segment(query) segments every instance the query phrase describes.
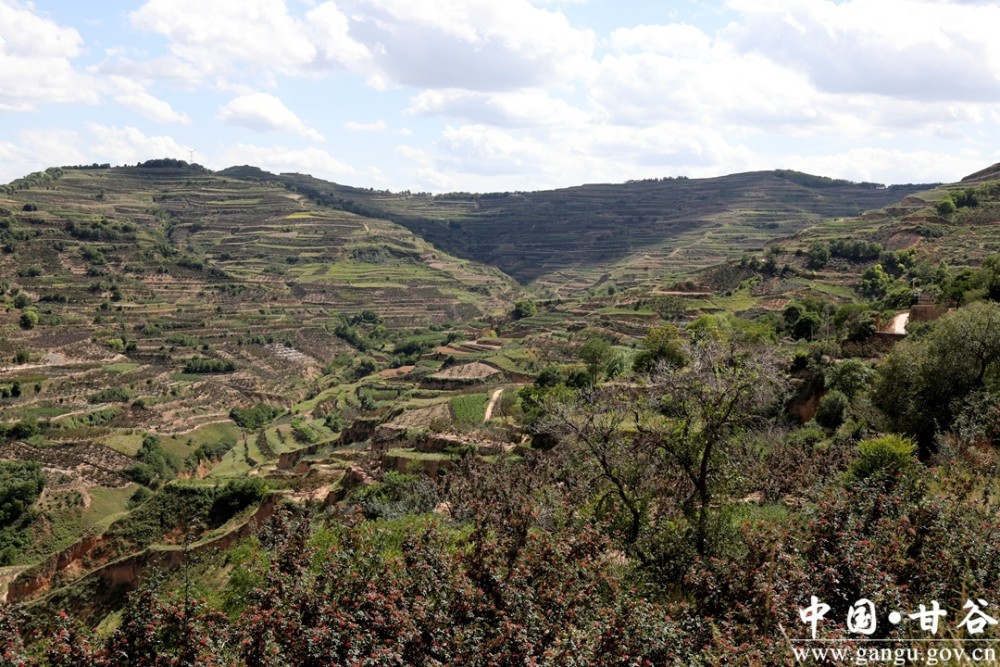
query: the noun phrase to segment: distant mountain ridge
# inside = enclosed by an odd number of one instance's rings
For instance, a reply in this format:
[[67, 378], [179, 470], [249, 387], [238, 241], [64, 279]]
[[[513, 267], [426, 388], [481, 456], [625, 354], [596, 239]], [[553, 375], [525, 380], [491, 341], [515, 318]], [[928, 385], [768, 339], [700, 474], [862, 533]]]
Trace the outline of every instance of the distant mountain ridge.
[[376, 218], [382, 217], [401, 224], [448, 253], [499, 268], [521, 283], [567, 295], [611, 281], [627, 286], [658, 278], [679, 278], [747, 252], [760, 252], [769, 242], [792, 235], [825, 219], [850, 216], [892, 204], [911, 194], [933, 188], [936, 184], [883, 185], [876, 183], [856, 183], [789, 170], [759, 171], [705, 179], [672, 178], [639, 180], [616, 184], [592, 184], [554, 190], [531, 192], [423, 194], [397, 193], [350, 187], [300, 174], [274, 174], [244, 165], [223, 170], [222, 175], [266, 181], [278, 181], [321, 204]]
[[[521, 283], [555, 296], [566, 296], [609, 283], [627, 287], [655, 280], [677, 280], [746, 253], [760, 252], [769, 244], [828, 219], [859, 216], [862, 212], [892, 205], [910, 195], [934, 188], [937, 184], [884, 185], [877, 183], [857, 183], [785, 169], [742, 173], [706, 179], [670, 178], [635, 180], [617, 184], [591, 184], [546, 191], [524, 192], [424, 194], [400, 193], [348, 186], [298, 173], [275, 174], [250, 165], [234, 166], [214, 173], [183, 160], [159, 159], [106, 171], [143, 178], [218, 178], [283, 187], [286, 191], [309, 199], [313, 205], [401, 225], [446, 253], [497, 268]], [[6, 190], [37, 186], [66, 169], [99, 175], [109, 166], [96, 164], [46, 170], [11, 183]]]

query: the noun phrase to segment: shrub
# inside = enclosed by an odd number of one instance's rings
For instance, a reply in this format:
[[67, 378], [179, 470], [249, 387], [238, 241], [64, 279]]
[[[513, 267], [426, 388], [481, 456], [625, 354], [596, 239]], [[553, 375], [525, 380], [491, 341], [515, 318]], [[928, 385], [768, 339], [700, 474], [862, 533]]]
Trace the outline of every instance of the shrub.
[[247, 478], [227, 482], [225, 486], [217, 490], [217, 494], [208, 512], [210, 524], [214, 526], [220, 526], [246, 507], [261, 502], [268, 490], [266, 483], [261, 478]]
[[805, 427], [789, 434], [786, 439], [787, 444], [796, 447], [812, 448], [822, 442], [826, 437], [825, 432], [821, 429], [813, 427]]
[[230, 418], [242, 428], [249, 431], [254, 431], [259, 429], [283, 413], [282, 409], [263, 403], [259, 403], [249, 408], [233, 408], [229, 414]]
[[957, 209], [954, 200], [949, 197], [949, 198], [943, 200], [936, 205], [936, 210], [939, 215], [946, 217], [954, 213]]
[[533, 316], [537, 313], [537, 306], [534, 301], [528, 300], [523, 300], [521, 301], [517, 301], [514, 306], [513, 315], [516, 320]]
[[858, 457], [852, 464], [849, 471], [849, 479], [854, 482], [859, 482], [875, 476], [895, 477], [901, 472], [912, 466], [915, 460], [913, 456], [916, 450], [916, 445], [911, 439], [895, 434], [891, 434], [883, 437], [862, 441], [858, 446]]
[[127, 504], [128, 509], [133, 509], [142, 504], [154, 495], [146, 486], [139, 486], [136, 490], [130, 497]]
[[184, 371], [191, 374], [228, 373], [235, 371], [235, 365], [231, 360], [211, 359], [191, 359], [185, 364]]
[[28, 330], [32, 329], [39, 324], [39, 314], [33, 310], [28, 309], [23, 311], [19, 319], [19, 323], [22, 328]]
[[828, 392], [820, 401], [818, 408], [814, 418], [817, 424], [827, 429], [834, 430], [840, 426], [844, 421], [846, 412], [849, 406], [849, 400], [843, 392], [836, 390]]

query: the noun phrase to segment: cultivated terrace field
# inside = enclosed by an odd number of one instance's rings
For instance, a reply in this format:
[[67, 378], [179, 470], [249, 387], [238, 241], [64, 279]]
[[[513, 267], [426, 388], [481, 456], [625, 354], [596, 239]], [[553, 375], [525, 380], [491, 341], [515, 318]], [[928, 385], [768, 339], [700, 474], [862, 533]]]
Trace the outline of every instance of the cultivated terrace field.
[[769, 172], [754, 172], [709, 179], [664, 178], [617, 184], [594, 184], [553, 191], [484, 194], [456, 193], [436, 196], [345, 191], [335, 187], [317, 188], [403, 224], [446, 251], [498, 267], [521, 282], [554, 296], [568, 296], [610, 283], [625, 288], [657, 279], [680, 279], [695, 270], [713, 266], [741, 252], [760, 252], [770, 241], [793, 234], [821, 220], [880, 208], [928, 186], [911, 185], [886, 187], [872, 183], [851, 183], [784, 170]]
[[666, 179], [547, 192], [436, 196], [377, 192], [243, 166], [215, 172], [173, 159], [126, 167], [62, 167], [15, 180], [0, 192], [0, 580], [0, 665], [788, 665], [811, 631], [798, 613], [815, 596], [831, 608], [818, 630], [831, 647], [856, 647], [842, 620], [858, 599], [871, 599], [879, 617], [874, 637], [892, 646], [936, 646], [916, 624], [891, 624], [886, 615], [939, 601], [953, 638], [969, 598], [1000, 604], [1000, 540], [995, 473], [1000, 460], [1000, 180], [994, 167], [951, 185], [881, 187], [779, 170], [705, 180]]

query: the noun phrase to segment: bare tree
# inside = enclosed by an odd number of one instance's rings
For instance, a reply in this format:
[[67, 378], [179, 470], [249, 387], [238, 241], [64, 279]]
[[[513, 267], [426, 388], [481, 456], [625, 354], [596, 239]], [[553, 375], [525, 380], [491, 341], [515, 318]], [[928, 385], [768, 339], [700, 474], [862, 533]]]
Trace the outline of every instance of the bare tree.
[[685, 346], [686, 366], [679, 368], [661, 366], [646, 384], [608, 384], [579, 393], [574, 399], [552, 402], [541, 428], [573, 446], [596, 494], [598, 510], [613, 503], [622, 510], [622, 541], [632, 554], [646, 561], [641, 539], [644, 527], [655, 526], [665, 518], [676, 518], [679, 510], [694, 528], [694, 548], [699, 555], [708, 551], [708, 518], [729, 458], [730, 445], [745, 433], [765, 428], [777, 412], [786, 383], [780, 361], [766, 348], [708, 338]]

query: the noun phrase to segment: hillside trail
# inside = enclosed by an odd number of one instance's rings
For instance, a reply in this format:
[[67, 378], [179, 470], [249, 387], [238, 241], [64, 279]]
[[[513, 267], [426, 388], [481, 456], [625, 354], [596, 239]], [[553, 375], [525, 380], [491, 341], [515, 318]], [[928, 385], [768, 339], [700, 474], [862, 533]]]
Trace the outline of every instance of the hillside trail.
[[483, 423], [488, 423], [492, 416], [495, 405], [503, 392], [503, 388], [495, 390], [486, 408], [484, 416]]

